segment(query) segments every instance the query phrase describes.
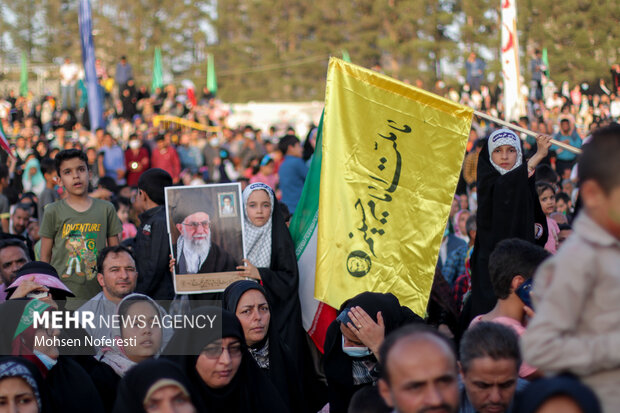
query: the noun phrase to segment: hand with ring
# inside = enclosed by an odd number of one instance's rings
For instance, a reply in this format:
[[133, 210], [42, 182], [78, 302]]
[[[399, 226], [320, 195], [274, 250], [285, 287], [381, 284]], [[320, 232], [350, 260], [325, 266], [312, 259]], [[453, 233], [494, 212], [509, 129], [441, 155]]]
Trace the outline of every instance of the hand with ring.
[[359, 306], [357, 307], [352, 307], [348, 314], [349, 317], [353, 323], [347, 323], [347, 327], [354, 333], [359, 340], [373, 352], [378, 360], [378, 350], [384, 339], [385, 333], [385, 326], [381, 311], [377, 313], [377, 323]]

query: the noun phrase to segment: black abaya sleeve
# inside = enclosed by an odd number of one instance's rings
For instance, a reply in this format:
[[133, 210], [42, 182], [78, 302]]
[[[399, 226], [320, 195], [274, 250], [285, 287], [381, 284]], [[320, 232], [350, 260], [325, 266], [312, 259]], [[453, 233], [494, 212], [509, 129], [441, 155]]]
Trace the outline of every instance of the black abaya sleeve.
[[289, 347], [294, 356], [299, 360], [299, 356], [302, 346], [306, 344], [303, 342], [301, 318], [301, 307], [298, 294], [299, 278], [295, 248], [287, 226], [284, 221], [279, 204], [276, 200], [273, 213], [272, 234], [272, 247], [271, 264], [269, 268], [259, 268], [259, 272], [270, 303], [273, 309], [272, 313], [273, 323], [283, 340]]
[[480, 152], [477, 175], [478, 207], [476, 218], [477, 226], [477, 232], [474, 249], [471, 261], [472, 265], [471, 296], [471, 312], [467, 316], [469, 320], [478, 315], [490, 311], [496, 303], [496, 298], [493, 291], [488, 270], [488, 261], [491, 253], [497, 244], [502, 240], [510, 238], [518, 238], [541, 245], [545, 244], [548, 234], [546, 220], [541, 208], [535, 189], [535, 183], [533, 178], [528, 178], [527, 164], [525, 160], [518, 168], [502, 175], [491, 164], [488, 149], [488, 142], [485, 143]]

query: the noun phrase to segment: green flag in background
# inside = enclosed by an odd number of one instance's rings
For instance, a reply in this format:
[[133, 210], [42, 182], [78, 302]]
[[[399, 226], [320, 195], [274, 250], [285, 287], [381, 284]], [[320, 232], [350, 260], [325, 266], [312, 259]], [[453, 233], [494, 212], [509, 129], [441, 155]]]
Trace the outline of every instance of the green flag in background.
[[217, 93], [217, 82], [215, 70], [214, 58], [212, 54], [208, 54], [207, 59], [207, 88], [214, 97]]
[[342, 60], [344, 60], [346, 62], [351, 63], [351, 60], [347, 50], [346, 49], [342, 49]]
[[152, 83], [151, 92], [154, 93], [157, 88], [163, 88], [163, 78], [161, 58], [161, 51], [159, 47], [155, 47], [153, 67]]
[[26, 56], [24, 52], [22, 52], [21, 59], [21, 63], [20, 86], [20, 96], [24, 96], [23, 97], [27, 96], [28, 92], [28, 76]]
[[542, 61], [546, 69], [544, 72], [546, 77], [549, 78], [550, 76], [549, 64], [548, 59], [547, 48], [543, 48], [542, 55]]

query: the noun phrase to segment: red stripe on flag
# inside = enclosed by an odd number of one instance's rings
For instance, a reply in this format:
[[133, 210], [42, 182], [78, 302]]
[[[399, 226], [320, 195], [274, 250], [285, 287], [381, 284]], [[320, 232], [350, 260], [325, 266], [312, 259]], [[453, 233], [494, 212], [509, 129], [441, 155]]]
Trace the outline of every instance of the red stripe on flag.
[[6, 151], [10, 156], [14, 158], [14, 156], [12, 153], [10, 146], [6, 137], [4, 133], [4, 131], [1, 124], [0, 125], [0, 147]]
[[322, 302], [320, 302], [314, 317], [312, 325], [308, 332], [310, 337], [321, 352], [324, 353], [324, 345], [326, 333], [329, 326], [337, 317], [337, 310], [330, 306]]

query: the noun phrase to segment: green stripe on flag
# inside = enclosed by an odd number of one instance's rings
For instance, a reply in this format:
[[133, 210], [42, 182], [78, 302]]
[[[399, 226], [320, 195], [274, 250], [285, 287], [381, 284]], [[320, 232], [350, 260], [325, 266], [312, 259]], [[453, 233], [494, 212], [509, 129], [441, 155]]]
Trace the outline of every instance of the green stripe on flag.
[[316, 140], [315, 150], [299, 202], [290, 224], [290, 228], [291, 235], [296, 247], [296, 254], [298, 260], [301, 257], [313, 233], [317, 229], [318, 217], [319, 195], [320, 179], [322, 156], [322, 140], [323, 122], [324, 110], [320, 119]]

